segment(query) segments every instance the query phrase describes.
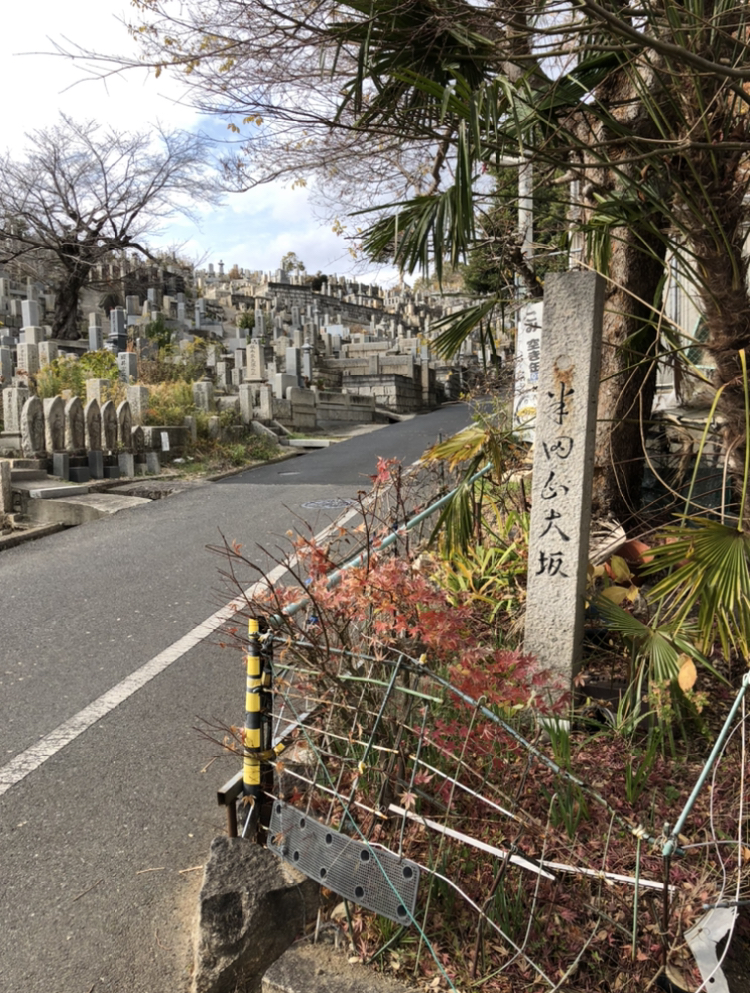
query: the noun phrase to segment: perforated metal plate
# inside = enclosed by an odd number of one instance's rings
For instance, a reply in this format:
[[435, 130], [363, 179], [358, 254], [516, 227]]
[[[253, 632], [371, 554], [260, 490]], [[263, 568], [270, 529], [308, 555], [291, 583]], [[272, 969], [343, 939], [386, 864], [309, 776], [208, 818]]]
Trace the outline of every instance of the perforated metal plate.
[[319, 822], [284, 802], [275, 800], [270, 821], [268, 847], [307, 876], [355, 903], [403, 925], [410, 924], [416, 903], [420, 868], [414, 863], [385, 850], [369, 846]]

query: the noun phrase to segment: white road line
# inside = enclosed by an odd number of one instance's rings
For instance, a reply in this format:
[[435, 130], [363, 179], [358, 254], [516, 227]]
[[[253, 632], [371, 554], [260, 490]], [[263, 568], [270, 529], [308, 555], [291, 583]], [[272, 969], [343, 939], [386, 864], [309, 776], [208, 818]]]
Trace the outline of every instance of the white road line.
[[[237, 597], [87, 706], [0, 768], [0, 797], [6, 792], [88, 729], [214, 632], [233, 616], [242, 597]], [[255, 592], [268, 587], [268, 580], [274, 585], [297, 561], [296, 555], [291, 557], [289, 563], [276, 566], [265, 579], [252, 584], [242, 595], [251, 600]], [[357, 508], [348, 510], [314, 537], [316, 542], [322, 541], [337, 528], [343, 525], [358, 513]]]
[[[0, 796], [58, 752], [111, 711], [192, 649], [232, 617], [237, 606], [238, 598], [223, 607], [72, 717], [0, 768]], [[268, 578], [275, 582], [287, 571], [287, 566], [280, 565], [270, 573]], [[266, 587], [262, 580], [245, 591], [245, 596], [251, 597], [256, 588]]]
[[[231, 601], [185, 635], [124, 679], [93, 702], [0, 768], [0, 796], [35, 770], [175, 662], [215, 631], [236, 613], [239, 597]], [[298, 561], [295, 555], [290, 558], [289, 563], [276, 566], [265, 579], [253, 584], [242, 593], [250, 600], [255, 592], [277, 582]], [[315, 536], [315, 542], [324, 541], [329, 535], [359, 514], [360, 506], [350, 508]]]

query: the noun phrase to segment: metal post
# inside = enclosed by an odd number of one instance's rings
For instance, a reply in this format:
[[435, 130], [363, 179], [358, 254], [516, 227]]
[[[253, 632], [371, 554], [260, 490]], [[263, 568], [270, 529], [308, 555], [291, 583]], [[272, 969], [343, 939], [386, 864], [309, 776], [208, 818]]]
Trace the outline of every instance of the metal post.
[[248, 640], [246, 688], [246, 713], [243, 740], [244, 749], [243, 768], [243, 791], [246, 801], [252, 805], [247, 816], [256, 819], [258, 814], [261, 791], [260, 760], [261, 744], [261, 662], [259, 642], [259, 625], [257, 619], [251, 618], [248, 622]]

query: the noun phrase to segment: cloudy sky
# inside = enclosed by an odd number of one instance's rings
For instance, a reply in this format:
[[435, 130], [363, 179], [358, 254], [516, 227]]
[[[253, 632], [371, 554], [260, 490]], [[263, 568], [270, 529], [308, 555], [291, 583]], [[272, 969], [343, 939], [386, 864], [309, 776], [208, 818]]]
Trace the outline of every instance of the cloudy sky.
[[[76, 119], [95, 119], [123, 130], [141, 130], [158, 121], [167, 126], [221, 133], [225, 128], [214, 121], [201, 121], [191, 108], [179, 105], [179, 91], [166, 73], [158, 81], [149, 76], [133, 73], [104, 82], [85, 80], [83, 70], [64, 58], [45, 53], [54, 53], [54, 43], [69, 41], [95, 50], [128, 52], [133, 45], [123, 24], [133, 15], [127, 0], [77, 0], [71, 5], [55, 0], [21, 0], [3, 9], [3, 71], [4, 95], [0, 143], [20, 157], [27, 142], [25, 133], [55, 123], [61, 111]], [[184, 243], [184, 252], [194, 258], [205, 256], [206, 260], [262, 270], [277, 269], [281, 255], [294, 250], [310, 271], [349, 273], [352, 265], [345, 242], [315, 217], [303, 189], [292, 190], [289, 184], [279, 184], [228, 197], [224, 206], [206, 211], [199, 225], [178, 218], [151, 243]], [[369, 273], [366, 277], [388, 283], [387, 273]]]

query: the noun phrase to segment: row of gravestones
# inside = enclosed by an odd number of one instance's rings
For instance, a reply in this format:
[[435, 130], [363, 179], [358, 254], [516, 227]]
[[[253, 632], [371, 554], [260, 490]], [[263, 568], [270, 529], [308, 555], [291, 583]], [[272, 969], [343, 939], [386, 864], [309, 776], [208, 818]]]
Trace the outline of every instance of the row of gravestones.
[[[37, 459], [48, 453], [65, 452], [73, 455], [101, 451], [111, 454], [121, 451], [130, 452], [133, 446], [132, 416], [129, 403], [125, 401], [116, 407], [112, 401], [105, 402], [101, 407], [96, 399], [92, 399], [84, 407], [79, 398], [74, 397], [66, 401], [59, 397], [43, 400], [33, 396], [25, 399], [18, 418], [18, 428], [23, 456]], [[10, 426], [6, 416], [6, 429]]]

